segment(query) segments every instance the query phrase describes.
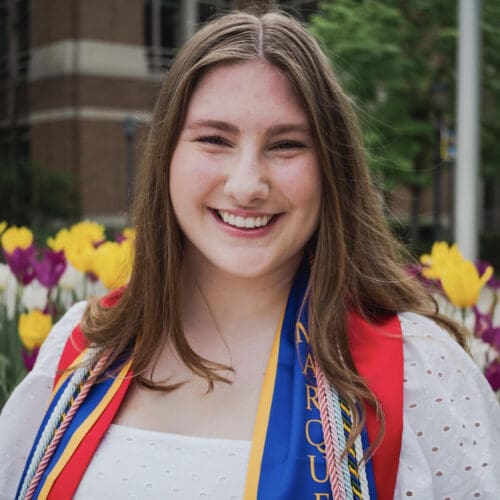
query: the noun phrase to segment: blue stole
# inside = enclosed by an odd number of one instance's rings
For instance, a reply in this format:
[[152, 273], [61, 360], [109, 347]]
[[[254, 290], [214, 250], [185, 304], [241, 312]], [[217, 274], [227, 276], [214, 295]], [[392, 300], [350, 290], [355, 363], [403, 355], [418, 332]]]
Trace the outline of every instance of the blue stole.
[[[307, 307], [303, 304], [308, 282], [308, 273], [304, 266], [299, 269], [291, 289], [285, 311], [276, 335], [266, 372], [255, 425], [245, 491], [245, 500], [298, 499], [328, 500], [333, 498], [325, 460], [325, 445], [319, 407], [314, 364], [309, 344]], [[372, 467], [370, 459], [365, 466], [370, 489], [370, 498], [376, 498]], [[367, 436], [364, 431], [363, 439], [365, 450], [368, 446]]]

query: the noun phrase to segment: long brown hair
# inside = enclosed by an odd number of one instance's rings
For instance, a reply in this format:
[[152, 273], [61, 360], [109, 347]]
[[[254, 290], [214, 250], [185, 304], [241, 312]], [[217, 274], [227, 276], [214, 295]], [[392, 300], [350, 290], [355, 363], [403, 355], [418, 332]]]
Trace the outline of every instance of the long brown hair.
[[349, 405], [354, 415], [354, 439], [364, 424], [364, 410], [356, 405], [356, 401], [373, 405], [383, 420], [379, 404], [365, 381], [358, 375], [349, 350], [346, 323], [348, 309], [370, 319], [389, 313], [415, 311], [436, 319], [453, 331], [462, 343], [459, 333], [452, 324], [437, 315], [432, 298], [403, 269], [401, 247], [391, 235], [384, 218], [381, 200], [371, 180], [357, 123], [350, 104], [335, 78], [327, 59], [316, 41], [299, 22], [282, 13], [270, 12], [260, 15], [236, 12], [212, 21], [195, 34], [179, 53], [166, 76], [155, 108], [140, 173], [135, 205], [135, 261], [130, 282], [117, 306], [105, 309], [97, 302], [91, 303], [84, 316], [82, 328], [89, 341], [104, 349], [112, 349], [111, 363], [133, 346], [134, 352], [132, 367], [139, 383], [153, 389], [172, 390], [176, 387], [156, 383], [144, 374], [168, 337], [184, 363], [194, 373], [206, 379], [211, 389], [216, 381], [228, 381], [221, 373], [229, 368], [201, 357], [191, 348], [183, 334], [179, 294], [182, 253], [182, 235], [176, 222], [169, 194], [169, 166], [194, 88], [205, 71], [215, 65], [236, 63], [261, 59], [277, 67], [287, 76], [307, 112], [321, 168], [323, 188], [319, 227], [311, 245], [313, 254], [309, 288], [310, 325], [309, 330], [313, 354], [320, 367]]

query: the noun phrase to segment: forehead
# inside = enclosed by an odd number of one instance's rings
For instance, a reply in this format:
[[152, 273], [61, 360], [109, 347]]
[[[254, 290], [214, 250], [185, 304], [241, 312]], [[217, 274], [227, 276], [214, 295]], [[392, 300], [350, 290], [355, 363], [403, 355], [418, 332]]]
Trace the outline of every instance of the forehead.
[[217, 65], [206, 72], [198, 82], [191, 97], [186, 118], [187, 121], [202, 119], [207, 117], [219, 119], [237, 119], [246, 122], [250, 120], [281, 121], [292, 121], [307, 123], [307, 116], [301, 100], [293, 88], [287, 76], [275, 66], [265, 61], [257, 60], [248, 62]]

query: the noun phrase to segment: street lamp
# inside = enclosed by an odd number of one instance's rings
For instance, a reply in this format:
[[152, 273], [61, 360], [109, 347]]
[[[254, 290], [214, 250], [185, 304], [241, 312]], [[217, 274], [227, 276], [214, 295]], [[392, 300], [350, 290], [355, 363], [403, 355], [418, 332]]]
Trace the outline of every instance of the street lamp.
[[137, 125], [136, 118], [128, 114], [123, 121], [123, 126], [126, 148], [126, 177], [127, 181], [126, 186], [127, 214], [129, 211], [131, 206], [134, 186], [134, 179], [135, 175], [134, 160], [135, 138]]

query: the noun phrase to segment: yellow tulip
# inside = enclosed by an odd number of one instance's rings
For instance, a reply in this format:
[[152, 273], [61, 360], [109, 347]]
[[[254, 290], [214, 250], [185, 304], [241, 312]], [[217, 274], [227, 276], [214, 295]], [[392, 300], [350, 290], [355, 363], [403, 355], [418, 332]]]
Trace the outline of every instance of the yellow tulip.
[[3, 232], [1, 238], [1, 244], [3, 248], [6, 252], [10, 254], [14, 252], [16, 248], [25, 249], [29, 248], [33, 242], [33, 234], [31, 230], [26, 227], [12, 226]]
[[94, 272], [105, 286], [109, 289], [114, 289], [124, 285], [129, 281], [132, 269], [133, 259], [133, 248], [131, 240], [125, 240], [120, 244], [109, 241], [102, 244], [96, 250]]
[[472, 261], [464, 260], [453, 266], [448, 266], [444, 271], [441, 277], [441, 283], [444, 290], [450, 301], [456, 306], [460, 308], [464, 308], [471, 307], [477, 303], [481, 289], [493, 275], [493, 268], [489, 266], [481, 277]]
[[70, 231], [73, 237], [80, 240], [86, 240], [92, 243], [98, 243], [104, 240], [105, 236], [104, 232], [105, 230], [103, 225], [88, 220], [84, 220], [71, 226]]
[[19, 318], [18, 329], [19, 335], [25, 348], [30, 351], [41, 345], [46, 338], [52, 327], [52, 320], [51, 316], [38, 310], [33, 310], [26, 314], [21, 314]]
[[136, 235], [136, 231], [135, 228], [125, 227], [121, 233], [125, 239], [134, 240]]
[[47, 245], [55, 251], [59, 251], [63, 250], [66, 258], [72, 265], [76, 269], [84, 273], [90, 272], [94, 272], [94, 265], [96, 248], [94, 244], [100, 242], [104, 239], [104, 226], [90, 221], [86, 220], [72, 226], [68, 229], [63, 228], [52, 238], [47, 238]]
[[7, 227], [7, 225], [8, 225], [6, 221], [1, 221], [0, 224], [0, 235], [2, 234]]
[[465, 260], [455, 243], [450, 248], [446, 242], [435, 242], [432, 247], [431, 254], [425, 254], [420, 257], [420, 262], [425, 266], [422, 270], [422, 274], [429, 279], [441, 279], [444, 272], [448, 267], [455, 267]]
[[90, 241], [80, 241], [74, 240], [67, 244], [64, 250], [66, 258], [74, 268], [84, 273], [91, 272], [95, 273], [95, 263], [96, 249]]
[[47, 240], [47, 245], [53, 250], [57, 252], [64, 250], [70, 244], [72, 240], [72, 236], [69, 230], [64, 228], [57, 232], [54, 238], [50, 237]]

